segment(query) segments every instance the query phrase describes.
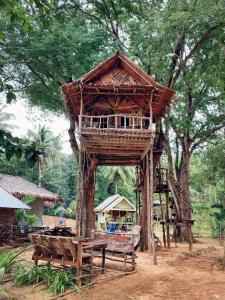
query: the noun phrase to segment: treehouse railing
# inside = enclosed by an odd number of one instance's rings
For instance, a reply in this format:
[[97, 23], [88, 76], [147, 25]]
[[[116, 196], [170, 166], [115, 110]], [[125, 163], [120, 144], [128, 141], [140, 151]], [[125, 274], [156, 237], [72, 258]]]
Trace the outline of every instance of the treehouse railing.
[[89, 128], [102, 129], [114, 129], [135, 130], [144, 130], [142, 129], [149, 130], [153, 132], [154, 132], [155, 128], [155, 124], [153, 123], [149, 117], [145, 117], [133, 116], [124, 115], [118, 114], [120, 115], [106, 115], [96, 116], [80, 115], [79, 118], [79, 128], [80, 132], [83, 129]]

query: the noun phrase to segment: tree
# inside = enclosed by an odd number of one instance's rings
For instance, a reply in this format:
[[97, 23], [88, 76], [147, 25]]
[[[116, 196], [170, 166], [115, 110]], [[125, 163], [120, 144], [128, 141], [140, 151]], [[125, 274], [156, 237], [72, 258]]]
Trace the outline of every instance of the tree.
[[[93, 1], [91, 6], [81, 5], [81, 12], [100, 23], [113, 37], [117, 42], [118, 46], [135, 57], [149, 73], [158, 81], [177, 91], [177, 103], [168, 114], [166, 125], [166, 136], [169, 165], [170, 172], [175, 175], [183, 190], [182, 198], [180, 202], [181, 218], [186, 219], [190, 218], [190, 211], [185, 209], [189, 206], [189, 163], [191, 155], [217, 131], [225, 125], [224, 112], [224, 96], [223, 81], [225, 69], [223, 42], [225, 21], [223, 17], [224, 7], [221, 1], [216, 1], [212, 4], [210, 0], [188, 1], [140, 1], [136, 2], [130, 1], [125, 2], [121, 1], [116, 2], [112, 1]], [[175, 152], [175, 160], [173, 154]]]
[[114, 190], [114, 194], [118, 194], [120, 186], [121, 185], [127, 185], [129, 181], [134, 181], [135, 177], [134, 173], [133, 168], [129, 167], [113, 166], [114, 167], [109, 167], [105, 168], [104, 173], [103, 173], [107, 183], [108, 189], [112, 189], [113, 186]]
[[35, 131], [28, 130], [27, 136], [27, 140], [30, 145], [34, 148], [40, 151], [40, 154], [38, 155], [38, 159], [37, 163], [38, 167], [38, 183], [40, 187], [41, 185], [42, 177], [42, 173], [43, 169], [48, 167], [52, 165], [58, 158], [61, 147], [60, 142], [60, 136], [54, 136], [50, 130], [44, 126], [39, 125], [38, 129], [39, 130]]
[[[189, 217], [189, 212], [184, 210], [183, 203], [189, 204], [189, 165], [192, 154], [200, 148], [218, 130], [224, 126], [224, 96], [223, 81], [225, 69], [223, 42], [224, 30], [224, 6], [222, 1], [199, 0], [189, 1], [170, 0], [164, 1], [113, 1], [109, 0], [85, 2], [77, 0], [54, 4], [53, 15], [58, 19], [51, 22], [50, 28], [43, 30], [42, 24], [31, 14], [32, 21], [35, 25], [33, 30], [25, 34], [21, 30], [21, 26], [12, 26], [9, 21], [5, 27], [5, 38], [0, 46], [6, 62], [3, 68], [4, 86], [11, 91], [16, 89], [25, 93], [31, 102], [56, 111], [62, 111], [62, 103], [58, 95], [58, 88], [62, 83], [70, 81], [84, 73], [93, 66], [92, 61], [99, 62], [115, 49], [115, 45], [132, 57], [155, 79], [161, 83], [177, 91], [176, 105], [169, 111], [165, 128], [167, 149], [170, 172], [176, 176], [184, 191], [182, 200], [180, 204], [183, 218]], [[76, 158], [78, 150], [74, 133], [74, 120], [71, 120], [71, 139]], [[10, 86], [13, 81], [15, 87]], [[21, 51], [17, 51], [19, 45]]]
[[9, 123], [9, 122], [15, 118], [14, 114], [8, 113], [4, 111], [6, 107], [5, 105], [4, 105], [0, 107], [0, 130], [6, 131], [9, 132], [15, 128], [16, 126]]

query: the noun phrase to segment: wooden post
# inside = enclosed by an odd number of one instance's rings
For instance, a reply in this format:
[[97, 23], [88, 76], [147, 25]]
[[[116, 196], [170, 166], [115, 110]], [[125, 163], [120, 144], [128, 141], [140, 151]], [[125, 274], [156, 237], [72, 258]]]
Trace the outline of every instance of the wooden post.
[[82, 211], [83, 193], [83, 158], [84, 152], [83, 154], [82, 146], [79, 152], [79, 170], [78, 174], [79, 174], [77, 182], [77, 198], [76, 217], [76, 232], [78, 237], [82, 236], [81, 235], [81, 219]]
[[146, 158], [146, 181], [147, 185], [146, 190], [147, 208], [147, 237], [148, 251], [150, 255], [152, 253], [151, 248], [151, 213], [150, 193], [150, 185], [149, 187], [150, 181], [150, 177], [149, 170], [150, 172], [149, 163], [149, 153], [147, 153]]
[[140, 217], [141, 233], [140, 246], [140, 250], [143, 251], [147, 250], [148, 246], [148, 234], [147, 229], [148, 231], [147, 224], [147, 183], [146, 178], [147, 180], [146, 171], [147, 173], [146, 162], [146, 158], [142, 158], [144, 159], [141, 162], [142, 174], [141, 174], [143, 182], [143, 188], [141, 193], [142, 201], [142, 205]]
[[149, 154], [149, 184], [150, 192], [149, 190], [150, 212], [150, 231], [151, 249], [153, 257], [153, 261], [156, 266], [157, 264], [157, 260], [155, 247], [154, 228], [154, 222], [153, 203], [153, 141], [154, 141], [152, 137], [151, 144], [152, 142]]
[[[163, 221], [164, 217], [163, 210], [162, 201], [161, 192], [159, 192], [160, 207], [161, 209], [161, 218]], [[163, 222], [162, 224], [163, 238], [164, 247], [166, 248], [166, 241], [165, 230], [165, 226]]]
[[86, 225], [85, 236], [90, 238], [92, 230], [96, 229], [95, 228], [95, 224], [94, 207], [94, 201], [95, 181], [95, 173], [97, 162], [97, 161], [93, 159], [89, 164], [88, 168], [87, 181], [87, 185], [85, 189], [86, 199]]
[[192, 242], [192, 236], [191, 227], [191, 223], [190, 225], [188, 219], [187, 221], [187, 226], [186, 224], [187, 228], [187, 232], [189, 245], [189, 251], [192, 251], [192, 245], [193, 247]]
[[135, 192], [136, 200], [136, 205], [135, 220], [135, 224], [138, 224], [138, 172], [137, 168], [138, 168], [136, 165], [136, 188]]
[[[169, 221], [169, 193], [167, 190], [166, 195], [166, 222], [170, 222]], [[169, 224], [167, 223], [166, 227], [167, 235], [167, 246], [169, 250], [170, 248], [170, 233]]]

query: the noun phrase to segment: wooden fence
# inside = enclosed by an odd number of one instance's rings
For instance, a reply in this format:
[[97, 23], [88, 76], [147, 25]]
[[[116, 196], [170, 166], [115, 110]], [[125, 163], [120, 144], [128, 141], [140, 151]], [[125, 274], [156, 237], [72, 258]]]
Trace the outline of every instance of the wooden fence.
[[59, 220], [63, 222], [62, 224], [71, 227], [74, 232], [76, 227], [76, 222], [75, 220], [61, 217], [53, 216], [43, 215], [42, 217], [43, 225], [49, 226], [51, 228], [59, 224]]

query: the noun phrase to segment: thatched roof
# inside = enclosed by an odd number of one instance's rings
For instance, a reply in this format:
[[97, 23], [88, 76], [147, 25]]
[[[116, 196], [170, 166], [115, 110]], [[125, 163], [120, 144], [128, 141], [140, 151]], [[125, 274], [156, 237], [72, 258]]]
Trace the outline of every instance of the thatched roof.
[[96, 66], [96, 67], [83, 76], [78, 80], [65, 84], [60, 88], [64, 96], [66, 105], [71, 116], [77, 117], [80, 113], [81, 97], [83, 100], [84, 110], [92, 107], [98, 103], [104, 94], [104, 99], [113, 95], [128, 96], [132, 99], [132, 105], [134, 103], [144, 111], [149, 112], [149, 100], [152, 96], [152, 111], [154, 116], [161, 116], [165, 113], [166, 107], [170, 105], [172, 97], [176, 92], [159, 84], [131, 60], [127, 57], [118, 51], [115, 54]]
[[63, 198], [57, 194], [51, 192], [45, 189], [40, 187], [33, 183], [21, 177], [17, 176], [10, 175], [4, 174], [0, 174], [0, 187], [4, 188], [7, 191], [11, 194], [19, 199], [20, 199], [27, 195], [30, 195], [42, 200], [49, 202], [62, 202]]

